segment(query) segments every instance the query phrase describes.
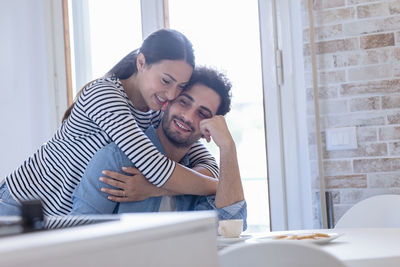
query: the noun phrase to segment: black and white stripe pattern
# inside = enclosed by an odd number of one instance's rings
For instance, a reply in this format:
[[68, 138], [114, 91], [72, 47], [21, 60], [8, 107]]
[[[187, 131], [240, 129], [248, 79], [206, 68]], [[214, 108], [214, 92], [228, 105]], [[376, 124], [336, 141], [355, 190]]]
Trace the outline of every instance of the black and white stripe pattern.
[[[135, 109], [125, 93], [119, 80], [113, 76], [96, 80], [87, 86], [77, 100], [69, 118], [62, 124], [50, 141], [42, 145], [35, 154], [28, 159], [16, 170], [5, 179], [13, 197], [19, 200], [42, 199], [45, 215], [67, 215], [72, 208], [72, 193], [81, 178], [88, 163], [96, 151], [112, 141], [114, 141], [150, 182], [157, 186], [161, 186], [168, 180], [174, 169], [175, 163], [164, 156], [159, 152], [143, 132], [151, 125], [158, 125], [162, 115], [161, 111], [142, 112]], [[196, 143], [189, 152], [190, 161], [192, 166], [198, 165], [208, 168], [217, 178], [218, 174], [218, 167], [215, 160], [204, 146], [200, 143]]]

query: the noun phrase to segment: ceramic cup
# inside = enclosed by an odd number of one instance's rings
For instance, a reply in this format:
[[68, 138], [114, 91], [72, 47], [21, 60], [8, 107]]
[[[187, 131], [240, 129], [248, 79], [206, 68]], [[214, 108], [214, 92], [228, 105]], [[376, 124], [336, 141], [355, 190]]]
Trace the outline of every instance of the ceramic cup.
[[234, 219], [230, 220], [220, 220], [219, 223], [218, 230], [218, 234], [225, 237], [239, 237], [243, 229], [243, 220], [241, 219]]

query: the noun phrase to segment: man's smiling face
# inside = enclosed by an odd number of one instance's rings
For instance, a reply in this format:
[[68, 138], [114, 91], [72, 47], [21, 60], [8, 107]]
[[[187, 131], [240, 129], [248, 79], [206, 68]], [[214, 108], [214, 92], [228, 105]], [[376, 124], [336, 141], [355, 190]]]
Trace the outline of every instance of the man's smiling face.
[[162, 123], [162, 128], [169, 141], [178, 147], [189, 147], [202, 136], [199, 125], [201, 120], [213, 117], [216, 113], [220, 104], [220, 96], [212, 89], [202, 84], [197, 83], [187, 90], [182, 92], [176, 99], [169, 103], [164, 115]]

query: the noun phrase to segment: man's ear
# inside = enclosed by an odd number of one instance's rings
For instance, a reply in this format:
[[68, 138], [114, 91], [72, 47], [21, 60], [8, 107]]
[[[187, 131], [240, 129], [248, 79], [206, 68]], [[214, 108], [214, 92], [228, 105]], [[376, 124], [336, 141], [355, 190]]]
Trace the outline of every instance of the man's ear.
[[146, 63], [146, 60], [144, 55], [142, 54], [144, 53], [139, 53], [137, 57], [136, 62], [138, 72], [143, 71], [145, 67]]
[[165, 102], [161, 108], [161, 109], [164, 113], [169, 103], [169, 101]]

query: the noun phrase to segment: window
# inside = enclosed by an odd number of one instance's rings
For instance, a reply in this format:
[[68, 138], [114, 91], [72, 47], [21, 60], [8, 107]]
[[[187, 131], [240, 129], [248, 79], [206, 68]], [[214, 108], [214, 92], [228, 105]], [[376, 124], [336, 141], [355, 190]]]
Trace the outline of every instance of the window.
[[73, 86], [75, 93], [84, 85], [91, 80], [95, 79], [102, 76], [106, 73], [127, 54], [141, 45], [142, 39], [141, 8], [139, 0], [70, 0], [70, 21], [72, 62]]
[[[263, 99], [261, 59], [258, 12], [258, 0], [245, 1], [215, 0], [192, 1], [184, 0], [169, 0], [169, 23], [171, 28], [181, 31], [190, 39], [194, 46], [196, 57], [196, 64], [212, 66], [225, 73], [232, 83], [233, 87], [232, 109], [226, 116], [229, 126], [236, 143], [243, 185], [248, 206], [248, 218], [249, 230], [253, 231], [264, 230], [269, 230], [269, 217], [267, 175]], [[213, 154], [218, 156], [218, 149], [214, 148]]]
[[[74, 83], [78, 90], [89, 81], [103, 75], [117, 63], [121, 58], [134, 49], [140, 46], [142, 36], [147, 34], [163, 26], [162, 16], [165, 9], [159, 6], [163, 3], [168, 4], [169, 27], [183, 32], [191, 41], [195, 49], [196, 64], [211, 66], [225, 73], [232, 83], [233, 96], [232, 109], [227, 116], [228, 124], [236, 143], [243, 185], [248, 206], [248, 219], [249, 231], [269, 230], [269, 214], [266, 145], [266, 137], [264, 123], [264, 101], [262, 79], [258, 0], [235, 1], [227, 0], [204, 0], [200, 1], [186, 0], [153, 1], [141, 0], [117, 0], [113, 1], [101, 0], [70, 0], [72, 18], [71, 36], [74, 36], [73, 58], [75, 58]], [[213, 154], [218, 156], [218, 148], [210, 146]]]

